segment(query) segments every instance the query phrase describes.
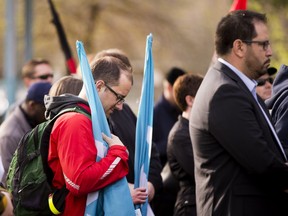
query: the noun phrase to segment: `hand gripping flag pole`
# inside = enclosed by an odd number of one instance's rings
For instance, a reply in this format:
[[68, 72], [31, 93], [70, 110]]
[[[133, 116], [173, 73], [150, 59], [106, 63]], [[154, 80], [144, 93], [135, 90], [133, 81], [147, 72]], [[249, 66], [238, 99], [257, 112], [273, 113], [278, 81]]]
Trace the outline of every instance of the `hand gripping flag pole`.
[[[134, 166], [135, 175], [134, 188], [143, 187], [147, 188], [149, 168], [151, 151], [152, 139], [153, 118], [154, 96], [154, 66], [152, 52], [152, 45], [153, 39], [152, 34], [147, 36], [146, 47], [145, 59], [144, 66], [144, 73], [142, 85], [142, 89], [140, 102], [139, 106], [138, 117], [136, 127], [136, 133], [135, 146], [136, 144], [135, 153], [135, 168]], [[142, 216], [151, 215], [152, 214], [147, 214], [147, 209], [148, 205], [148, 201], [147, 199], [144, 205], [135, 207], [138, 209], [138, 214], [140, 209]]]
[[[115, 216], [134, 216], [135, 212], [131, 196], [126, 178], [125, 177], [120, 180], [106, 187], [99, 191], [88, 194], [87, 199], [86, 205], [85, 216], [100, 216], [104, 215]], [[102, 138], [102, 132], [107, 135], [111, 137], [111, 135], [107, 120], [100, 99], [96, 90], [94, 81], [82, 42], [78, 41], [76, 43], [77, 52], [78, 56], [84, 84], [88, 101], [91, 111], [91, 117], [92, 121], [93, 133], [97, 150], [97, 156], [96, 161], [101, 160], [107, 154], [108, 145]]]

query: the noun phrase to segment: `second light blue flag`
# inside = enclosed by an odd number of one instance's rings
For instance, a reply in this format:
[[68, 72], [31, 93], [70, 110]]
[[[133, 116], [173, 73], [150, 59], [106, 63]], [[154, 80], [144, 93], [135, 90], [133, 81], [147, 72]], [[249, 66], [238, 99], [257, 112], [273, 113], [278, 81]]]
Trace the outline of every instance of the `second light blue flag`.
[[[135, 143], [136, 147], [135, 152], [135, 165], [134, 169], [135, 173], [135, 180], [134, 184], [135, 188], [142, 187], [147, 188], [148, 177], [150, 160], [152, 141], [153, 116], [154, 98], [154, 65], [152, 51], [152, 45], [153, 39], [152, 34], [147, 36], [146, 45], [145, 59], [144, 66], [144, 73], [142, 85], [141, 97], [139, 106], [137, 122], [136, 127], [136, 139]], [[137, 206], [138, 210], [140, 209], [142, 216], [152, 215], [147, 212], [148, 200], [146, 200], [146, 203], [141, 206]]]

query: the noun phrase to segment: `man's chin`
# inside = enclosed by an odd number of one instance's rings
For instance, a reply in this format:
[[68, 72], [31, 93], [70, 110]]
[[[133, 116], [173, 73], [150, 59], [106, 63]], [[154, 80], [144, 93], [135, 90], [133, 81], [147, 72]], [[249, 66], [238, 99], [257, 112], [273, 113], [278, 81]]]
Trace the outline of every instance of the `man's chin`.
[[270, 66], [270, 62], [266, 62], [268, 63], [265, 63], [263, 67], [263, 71], [266, 73], [268, 73], [268, 69]]
[[110, 110], [105, 113], [107, 118], [111, 116], [114, 110]]
[[111, 114], [110, 112], [105, 112], [106, 119], [107, 118], [109, 118]]
[[258, 71], [259, 78], [260, 77], [263, 75], [267, 74], [268, 72], [268, 68], [263, 68], [263, 69]]

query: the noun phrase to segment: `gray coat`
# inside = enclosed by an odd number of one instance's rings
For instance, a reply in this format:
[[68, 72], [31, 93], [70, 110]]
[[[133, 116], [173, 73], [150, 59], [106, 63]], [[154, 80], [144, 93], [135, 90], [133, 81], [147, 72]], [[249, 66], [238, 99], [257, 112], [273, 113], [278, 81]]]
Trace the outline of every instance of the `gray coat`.
[[17, 147], [19, 142], [24, 134], [28, 131], [32, 129], [31, 128], [19, 106], [17, 106], [13, 112], [9, 116], [1, 125], [0, 128], [0, 150], [1, 158], [4, 170], [4, 173], [2, 178], [2, 182], [5, 183], [6, 181], [6, 177], [12, 157]]

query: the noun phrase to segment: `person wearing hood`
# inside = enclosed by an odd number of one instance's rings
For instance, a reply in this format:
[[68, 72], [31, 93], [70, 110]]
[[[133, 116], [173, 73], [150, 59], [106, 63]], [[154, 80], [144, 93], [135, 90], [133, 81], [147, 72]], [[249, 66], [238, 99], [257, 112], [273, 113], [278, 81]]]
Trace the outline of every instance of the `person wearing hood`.
[[283, 64], [279, 69], [272, 86], [272, 93], [271, 98], [265, 101], [266, 105], [271, 112], [272, 121], [274, 124], [276, 132], [283, 146], [285, 152], [288, 157], [288, 101], [288, 66]]
[[[82, 113], [73, 112], [63, 113], [55, 122], [50, 137], [48, 163], [54, 175], [52, 183], [54, 187], [60, 189], [65, 185], [69, 192], [65, 200], [65, 208], [62, 214], [72, 216], [84, 215], [87, 197], [89, 193], [97, 191], [126, 176], [128, 172], [128, 151], [118, 137], [114, 135], [110, 138], [103, 133], [103, 138], [109, 146], [108, 154], [98, 162], [96, 162], [97, 152], [93, 135], [91, 119]], [[112, 57], [103, 57], [94, 61], [91, 68], [96, 88], [104, 110], [106, 117], [109, 117], [114, 110], [122, 110], [124, 100], [132, 87], [133, 79], [131, 70], [119, 59]], [[67, 94], [53, 97], [49, 96], [45, 97], [46, 113], [46, 117], [51, 118], [66, 107], [79, 106], [89, 112], [91, 112], [87, 101], [87, 97], [84, 85], [78, 96]], [[115, 161], [117, 161], [117, 165], [115, 167]]]

